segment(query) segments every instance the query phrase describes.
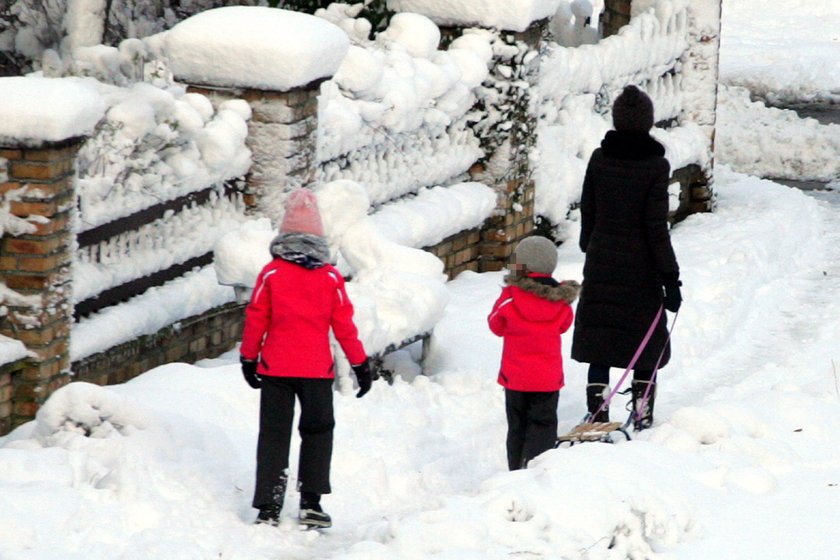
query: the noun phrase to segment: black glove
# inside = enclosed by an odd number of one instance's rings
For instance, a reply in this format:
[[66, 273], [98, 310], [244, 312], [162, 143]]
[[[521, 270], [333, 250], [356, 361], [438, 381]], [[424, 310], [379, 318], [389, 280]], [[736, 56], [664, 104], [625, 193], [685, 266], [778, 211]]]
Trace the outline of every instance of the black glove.
[[679, 309], [681, 305], [682, 299], [680, 288], [682, 284], [680, 280], [666, 280], [664, 283], [664, 308], [669, 311], [676, 313]]
[[261, 380], [257, 373], [257, 360], [249, 360], [243, 357], [240, 357], [241, 368], [243, 376], [250, 387], [254, 389], [259, 389], [261, 386]]
[[364, 362], [358, 365], [351, 366], [356, 376], [359, 386], [359, 390], [356, 396], [360, 398], [366, 394], [371, 389], [372, 383], [372, 375], [370, 365], [370, 360], [366, 359]]

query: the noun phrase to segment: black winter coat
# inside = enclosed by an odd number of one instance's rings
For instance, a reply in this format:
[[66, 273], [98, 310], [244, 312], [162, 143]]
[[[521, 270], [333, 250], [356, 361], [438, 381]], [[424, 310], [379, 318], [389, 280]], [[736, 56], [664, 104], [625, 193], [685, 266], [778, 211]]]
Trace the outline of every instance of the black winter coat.
[[[646, 133], [610, 131], [590, 158], [582, 189], [580, 249], [586, 253], [582, 291], [577, 309], [571, 356], [575, 361], [626, 369], [663, 301], [663, 280], [678, 280], [679, 269], [671, 243], [667, 224], [670, 165], [664, 157], [664, 148]], [[665, 347], [660, 366], [664, 366], [671, 357], [664, 311], [652, 337], [635, 368], [652, 370]]]

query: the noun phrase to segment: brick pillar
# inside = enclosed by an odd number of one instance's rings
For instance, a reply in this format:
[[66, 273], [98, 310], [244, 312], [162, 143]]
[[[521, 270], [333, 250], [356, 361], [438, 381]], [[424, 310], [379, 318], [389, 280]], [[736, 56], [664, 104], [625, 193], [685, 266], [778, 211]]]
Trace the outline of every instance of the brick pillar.
[[[494, 187], [498, 193], [497, 214], [487, 220], [481, 232], [479, 271], [503, 270], [519, 240], [533, 233], [535, 225], [534, 218], [535, 187], [529, 156], [536, 143], [537, 123], [533, 106], [532, 91], [538, 80], [540, 52], [546, 32], [547, 20], [540, 20], [521, 32], [497, 31], [497, 46], [491, 74], [477, 92], [477, 111], [485, 116], [474, 127], [486, 155], [469, 170], [472, 179]], [[461, 30], [449, 28], [442, 29], [443, 43], [448, 45]]]
[[19, 360], [14, 362], [5, 364], [0, 364], [0, 436], [7, 434], [12, 429], [12, 418], [14, 389], [13, 378], [17, 377], [26, 366], [27, 360]]
[[227, 99], [243, 99], [249, 102], [252, 110], [247, 145], [252, 152], [253, 164], [249, 173], [246, 203], [259, 214], [267, 216], [276, 224], [282, 212], [283, 195], [294, 188], [306, 186], [314, 181], [317, 164], [316, 154], [318, 97], [322, 80], [318, 80], [305, 86], [287, 91], [272, 91], [243, 88], [221, 88], [189, 85], [189, 91], [205, 95], [217, 106]]
[[601, 20], [601, 27], [602, 37], [606, 37], [617, 34], [619, 30], [630, 22], [631, 16], [631, 0], [605, 0], [604, 7], [604, 11]]
[[33, 232], [15, 236], [4, 236], [0, 244], [0, 279], [9, 287], [28, 299], [29, 305], [10, 305], [6, 319], [0, 328], [2, 334], [21, 341], [38, 356], [24, 368], [11, 376], [12, 394], [11, 427], [32, 419], [38, 408], [52, 392], [70, 381], [69, 338], [73, 319], [71, 263], [71, 251], [74, 241], [70, 228], [71, 213], [74, 207], [74, 160], [82, 139], [74, 139], [58, 143], [46, 143], [36, 147], [0, 146], [0, 157], [6, 160], [6, 180], [0, 186], [1, 193], [24, 188], [22, 195], [9, 203], [12, 215], [30, 220], [35, 227]]

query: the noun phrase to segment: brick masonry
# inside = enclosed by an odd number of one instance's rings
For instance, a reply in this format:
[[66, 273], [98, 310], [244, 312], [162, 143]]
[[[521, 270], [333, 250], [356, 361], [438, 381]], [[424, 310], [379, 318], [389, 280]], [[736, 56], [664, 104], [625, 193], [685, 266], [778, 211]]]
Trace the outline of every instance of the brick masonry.
[[231, 99], [243, 99], [251, 105], [252, 117], [249, 122], [247, 144], [252, 153], [253, 164], [247, 179], [248, 187], [245, 200], [255, 213], [269, 217], [275, 224], [281, 216], [283, 194], [295, 188], [308, 185], [314, 181], [316, 166], [316, 146], [318, 99], [322, 79], [288, 91], [273, 91], [246, 89], [214, 88], [207, 86], [189, 86], [189, 91], [207, 96], [215, 106]]
[[193, 363], [198, 360], [215, 357], [235, 347], [241, 338], [244, 321], [244, 305], [232, 303], [209, 311], [201, 315], [182, 320], [151, 335], [147, 335], [78, 361], [72, 363], [73, 381], [84, 381], [100, 385], [106, 385], [122, 383], [160, 365], [175, 362]]
[[70, 381], [69, 347], [70, 327], [72, 323], [71, 282], [70, 272], [72, 237], [69, 226], [74, 203], [73, 182], [75, 157], [82, 140], [78, 138], [56, 143], [47, 143], [36, 148], [11, 146], [0, 147], [0, 158], [6, 159], [5, 179], [0, 188], [3, 193], [23, 188], [21, 195], [9, 203], [10, 213], [21, 218], [29, 218], [36, 226], [33, 232], [16, 236], [6, 235], [0, 241], [0, 280], [21, 295], [29, 297], [31, 303], [8, 306], [8, 312], [0, 325], [0, 333], [21, 341], [38, 356], [24, 363], [22, 368], [0, 375], [0, 399], [11, 396], [10, 400], [0, 400], [0, 426], [4, 431], [31, 419], [39, 407], [53, 391]]
[[601, 21], [602, 33], [604, 38], [617, 34], [619, 30], [630, 22], [631, 16], [631, 0], [605, 0], [604, 6], [604, 10]]
[[477, 228], [460, 232], [443, 240], [437, 244], [423, 249], [442, 259], [444, 265], [444, 271], [451, 280], [466, 269], [477, 273], [480, 269], [481, 230]]
[[19, 360], [14, 362], [5, 364], [0, 364], [0, 435], [8, 433], [12, 427], [12, 416], [14, 389], [13, 380], [18, 377], [27, 366], [27, 360]]

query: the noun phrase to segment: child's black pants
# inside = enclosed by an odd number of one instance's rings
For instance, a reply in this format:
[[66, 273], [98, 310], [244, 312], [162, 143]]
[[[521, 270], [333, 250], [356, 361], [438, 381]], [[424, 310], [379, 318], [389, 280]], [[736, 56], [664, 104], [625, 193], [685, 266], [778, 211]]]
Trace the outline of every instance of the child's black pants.
[[547, 450], [554, 448], [557, 436], [557, 408], [559, 391], [543, 392], [527, 392], [505, 389], [506, 413], [508, 426], [507, 441], [507, 454], [509, 470], [523, 469], [530, 460]]
[[253, 506], [259, 508], [272, 503], [272, 494], [289, 465], [289, 456], [294, 414], [295, 396], [300, 401], [301, 411], [298, 428], [301, 438], [298, 472], [298, 487], [300, 491], [321, 494], [330, 493], [330, 467], [333, 443], [334, 418], [333, 409], [333, 380], [302, 378], [262, 376], [262, 383], [260, 403], [260, 426], [257, 450], [257, 464], [256, 483]]

